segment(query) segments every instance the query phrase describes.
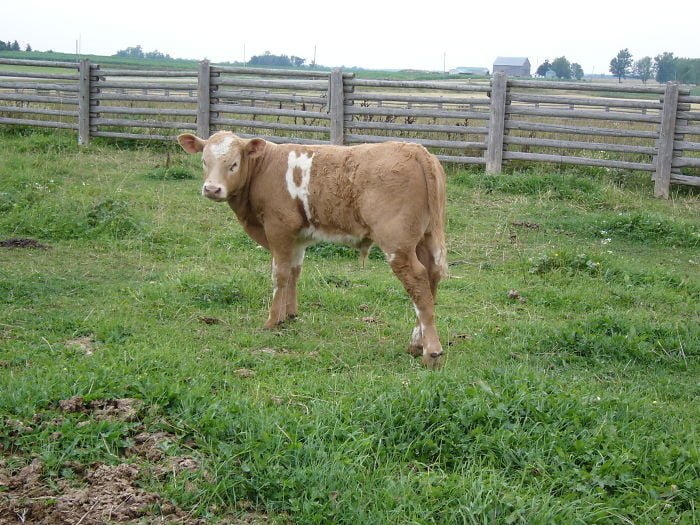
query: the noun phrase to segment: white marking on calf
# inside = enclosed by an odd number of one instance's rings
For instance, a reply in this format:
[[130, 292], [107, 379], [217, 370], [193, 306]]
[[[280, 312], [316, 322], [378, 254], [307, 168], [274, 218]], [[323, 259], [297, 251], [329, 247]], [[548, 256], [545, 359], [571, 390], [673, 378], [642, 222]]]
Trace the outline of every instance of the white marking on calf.
[[234, 140], [232, 136], [225, 136], [221, 142], [216, 143], [211, 146], [210, 150], [215, 157], [219, 158], [225, 155], [229, 152], [231, 146]]
[[422, 330], [420, 326], [414, 326], [412, 333], [411, 340], [411, 345], [416, 346], [421, 346], [422, 344]]
[[306, 247], [304, 244], [300, 244], [294, 247], [292, 256], [292, 260], [291, 265], [293, 268], [301, 266], [304, 259], [305, 251]]
[[[302, 202], [307, 220], [311, 220], [311, 215], [309, 203], [309, 186], [313, 156], [309, 157], [304, 152], [297, 157], [295, 152], [291, 151], [288, 156], [288, 166], [285, 177], [288, 192], [292, 198], [299, 198]], [[301, 183], [297, 186], [294, 180], [294, 169], [298, 167], [301, 171]]]
[[444, 254], [442, 250], [438, 248], [433, 254], [433, 259], [436, 266], [441, 267], [444, 265]]
[[421, 333], [424, 331], [424, 326], [420, 318], [420, 311], [416, 304], [414, 302], [413, 305], [418, 321], [419, 321]]
[[394, 253], [390, 253], [388, 254], [387, 255], [387, 259], [389, 263], [393, 262], [395, 260], [396, 256], [396, 254]]
[[274, 258], [272, 260], [272, 272], [273, 292], [273, 297], [277, 292], [278, 288], [277, 286], [276, 273], [277, 269], [276, 264]]

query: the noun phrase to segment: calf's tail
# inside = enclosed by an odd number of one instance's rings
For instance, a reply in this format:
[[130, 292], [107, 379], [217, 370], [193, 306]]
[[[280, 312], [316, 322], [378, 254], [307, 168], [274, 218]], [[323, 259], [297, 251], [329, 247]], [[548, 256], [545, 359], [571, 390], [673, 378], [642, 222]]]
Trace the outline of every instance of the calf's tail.
[[428, 152], [424, 147], [418, 156], [425, 178], [430, 219], [430, 224], [426, 233], [430, 234], [431, 245], [430, 247], [435, 263], [443, 277], [447, 276], [448, 271], [447, 260], [447, 253], [445, 237], [446, 205], [446, 176], [444, 170], [437, 157]]

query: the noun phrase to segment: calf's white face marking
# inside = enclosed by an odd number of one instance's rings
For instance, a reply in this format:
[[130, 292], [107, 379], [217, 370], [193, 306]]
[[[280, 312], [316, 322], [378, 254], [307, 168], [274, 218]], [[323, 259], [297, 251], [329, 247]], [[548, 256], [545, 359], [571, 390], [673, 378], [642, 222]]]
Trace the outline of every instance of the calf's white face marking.
[[[309, 157], [307, 154], [303, 153], [298, 156], [293, 150], [288, 154], [288, 167], [285, 175], [287, 190], [291, 197], [300, 199], [303, 205], [307, 220], [311, 220], [311, 215], [309, 203], [309, 186], [313, 156]], [[301, 169], [301, 180], [298, 186], [294, 179], [294, 169]]]
[[227, 136], [221, 141], [211, 146], [210, 150], [217, 159], [223, 156], [228, 153], [233, 142], [233, 137]]

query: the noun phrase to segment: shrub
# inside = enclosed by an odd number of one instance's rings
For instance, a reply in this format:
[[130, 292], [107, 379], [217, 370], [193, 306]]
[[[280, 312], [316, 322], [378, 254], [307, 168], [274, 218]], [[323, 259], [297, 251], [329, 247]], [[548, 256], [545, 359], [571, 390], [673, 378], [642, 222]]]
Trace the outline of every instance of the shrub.
[[125, 201], [108, 198], [95, 204], [87, 214], [87, 224], [96, 231], [111, 234], [118, 238], [123, 237], [138, 230], [137, 224], [131, 216], [128, 204]]

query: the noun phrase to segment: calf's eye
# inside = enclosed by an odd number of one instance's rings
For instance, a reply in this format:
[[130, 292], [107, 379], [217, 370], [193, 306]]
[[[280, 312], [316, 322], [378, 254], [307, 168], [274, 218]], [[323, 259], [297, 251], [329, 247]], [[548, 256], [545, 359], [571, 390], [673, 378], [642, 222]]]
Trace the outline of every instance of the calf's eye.
[[238, 162], [234, 162], [230, 167], [230, 171], [234, 171], [236, 170], [238, 166]]

